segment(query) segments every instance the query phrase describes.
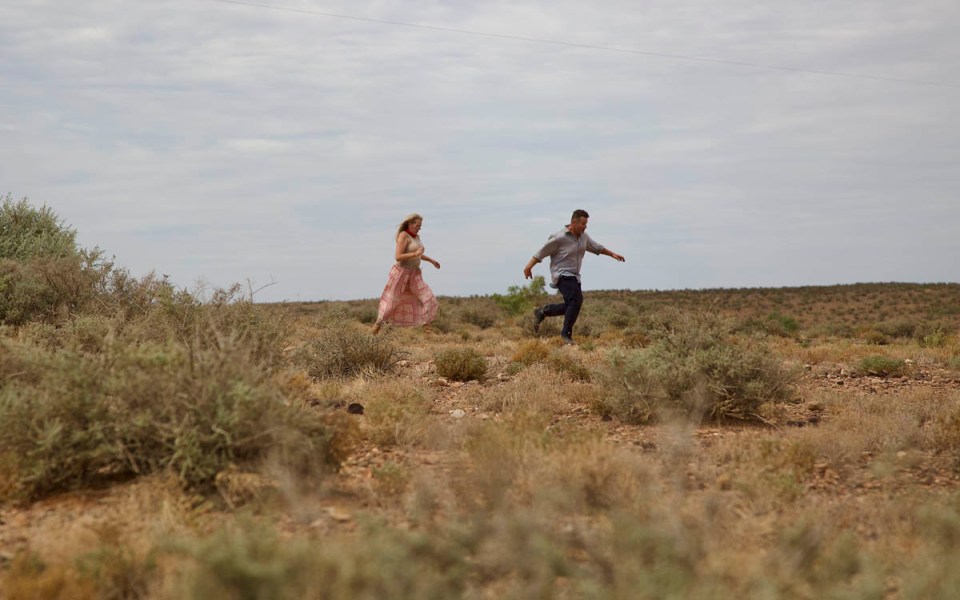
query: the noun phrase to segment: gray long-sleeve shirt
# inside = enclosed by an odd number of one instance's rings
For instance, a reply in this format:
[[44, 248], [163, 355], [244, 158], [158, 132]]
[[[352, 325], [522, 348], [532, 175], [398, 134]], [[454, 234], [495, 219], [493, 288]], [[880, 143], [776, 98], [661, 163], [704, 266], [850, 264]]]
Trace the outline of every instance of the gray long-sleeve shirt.
[[539, 262], [549, 255], [552, 287], [556, 287], [558, 281], [561, 276], [574, 276], [580, 282], [580, 270], [583, 258], [586, 251], [599, 255], [605, 248], [591, 238], [585, 231], [577, 238], [566, 227], [549, 236], [548, 240], [544, 246], [532, 256]]

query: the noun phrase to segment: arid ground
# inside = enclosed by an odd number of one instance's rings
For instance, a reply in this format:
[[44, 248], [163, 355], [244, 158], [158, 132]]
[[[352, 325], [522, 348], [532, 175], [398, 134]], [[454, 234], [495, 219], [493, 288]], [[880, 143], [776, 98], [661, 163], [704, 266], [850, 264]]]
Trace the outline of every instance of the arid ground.
[[[199, 304], [171, 294], [122, 313], [112, 310], [6, 328], [0, 357], [6, 430], [0, 461], [0, 598], [956, 598], [960, 582], [960, 284], [862, 284], [828, 287], [588, 293], [573, 347], [559, 345], [557, 321], [547, 320], [538, 336], [531, 332], [529, 310], [543, 299], [534, 285], [487, 297], [443, 298], [433, 332], [390, 328], [373, 337], [376, 300], [260, 305], [227, 294]], [[295, 416], [278, 416], [253, 401], [289, 406]], [[47, 411], [65, 396], [71, 403]]]

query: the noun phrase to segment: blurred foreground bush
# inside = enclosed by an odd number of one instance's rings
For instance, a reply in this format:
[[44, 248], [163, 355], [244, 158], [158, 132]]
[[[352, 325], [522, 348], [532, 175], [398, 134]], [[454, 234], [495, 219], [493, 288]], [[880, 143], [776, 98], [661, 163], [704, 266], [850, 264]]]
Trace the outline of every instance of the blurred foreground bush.
[[0, 496], [27, 499], [166, 469], [175, 472], [184, 485], [196, 488], [211, 485], [217, 474], [228, 467], [271, 460], [297, 471], [335, 465], [343, 456], [336, 425], [275, 384], [274, 377], [283, 360], [283, 346], [290, 332], [290, 320], [282, 310], [256, 306], [239, 286], [213, 291], [206, 301], [151, 274], [138, 279], [76, 246], [74, 231], [64, 226], [48, 208], [33, 209], [24, 201], [13, 203], [7, 196], [0, 211], [0, 320], [9, 327], [0, 347]]
[[315, 458], [321, 463], [335, 463], [329, 451], [334, 433], [321, 416], [286, 400], [268, 377], [270, 373], [241, 335], [225, 334], [217, 346], [185, 345], [174, 342], [114, 343], [98, 354], [69, 349], [47, 349], [3, 339], [0, 366], [4, 382], [0, 390], [0, 456], [6, 471], [14, 473], [15, 483], [7, 486], [14, 496], [28, 499], [59, 491], [95, 485], [103, 482], [171, 468], [186, 486], [201, 487], [211, 484], [218, 473], [230, 465], [255, 463], [270, 457], [293, 469], [310, 469]]

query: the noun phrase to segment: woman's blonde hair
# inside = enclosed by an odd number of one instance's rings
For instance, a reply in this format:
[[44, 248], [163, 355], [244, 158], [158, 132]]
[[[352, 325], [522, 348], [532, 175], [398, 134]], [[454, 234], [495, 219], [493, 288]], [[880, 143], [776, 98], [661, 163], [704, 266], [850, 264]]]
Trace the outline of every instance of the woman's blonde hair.
[[401, 222], [398, 228], [397, 233], [398, 234], [406, 230], [412, 221], [421, 221], [423, 220], [422, 216], [416, 213], [411, 213]]

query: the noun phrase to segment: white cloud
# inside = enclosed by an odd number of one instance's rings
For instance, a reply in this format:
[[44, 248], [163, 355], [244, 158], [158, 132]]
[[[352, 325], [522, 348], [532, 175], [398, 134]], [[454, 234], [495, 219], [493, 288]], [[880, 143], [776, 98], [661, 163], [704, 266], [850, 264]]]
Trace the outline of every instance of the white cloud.
[[203, 0], [167, 0], [137, 5], [111, 0], [86, 5], [50, 0], [0, 7], [0, 133], [0, 190], [48, 204], [80, 231], [82, 242], [103, 247], [137, 272], [157, 269], [185, 286], [200, 278], [223, 284], [248, 279], [279, 282], [261, 292], [263, 300], [378, 296], [393, 251], [389, 240], [396, 221], [414, 209], [428, 217], [423, 237], [444, 268], [426, 275], [439, 294], [496, 293], [517, 282], [528, 255], [579, 206], [588, 209], [594, 236], [629, 257], [625, 266], [601, 257], [587, 263], [584, 281], [590, 289], [810, 284], [873, 280], [956, 280], [953, 224], [960, 215], [958, 88], [893, 82], [675, 58], [681, 56], [878, 77], [960, 84], [960, 45], [954, 33], [960, 6], [947, 0], [820, 2], [778, 5], [750, 1], [556, 2], [275, 2], [286, 8], [661, 54], [618, 52], [384, 24]]

